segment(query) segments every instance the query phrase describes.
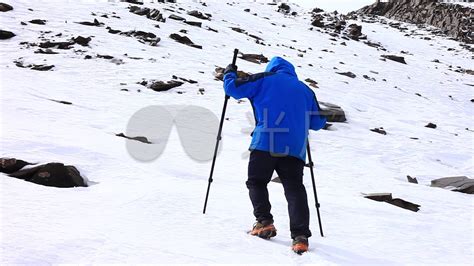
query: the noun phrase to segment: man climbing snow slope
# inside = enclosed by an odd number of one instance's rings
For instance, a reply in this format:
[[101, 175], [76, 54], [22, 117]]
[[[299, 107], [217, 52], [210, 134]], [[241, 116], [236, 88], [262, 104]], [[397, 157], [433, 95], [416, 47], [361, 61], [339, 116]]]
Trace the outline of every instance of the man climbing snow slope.
[[237, 66], [231, 64], [226, 68], [224, 78], [224, 87], [226, 94], [236, 99], [248, 98], [252, 105], [256, 122], [256, 126], [252, 134], [252, 140], [249, 150], [251, 151], [248, 168], [248, 179], [246, 183], [257, 221], [250, 233], [261, 238], [268, 239], [277, 235], [276, 234], [267, 187], [275, 170], [278, 174], [283, 185], [285, 194], [288, 204], [293, 251], [300, 254], [308, 250], [308, 238], [312, 235], [309, 226], [309, 211], [306, 192], [303, 182], [303, 169], [305, 164], [308, 129], [318, 130], [324, 127], [326, 119], [319, 114], [319, 106], [313, 91], [298, 79], [294, 66], [289, 62], [280, 57], [273, 57], [267, 66], [265, 72], [242, 78], [237, 78]]

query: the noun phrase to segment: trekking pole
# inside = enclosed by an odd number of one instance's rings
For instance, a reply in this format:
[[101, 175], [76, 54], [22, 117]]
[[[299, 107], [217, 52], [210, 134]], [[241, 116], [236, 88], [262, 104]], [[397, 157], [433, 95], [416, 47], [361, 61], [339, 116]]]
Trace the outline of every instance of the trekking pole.
[[312, 160], [310, 146], [308, 140], [307, 147], [307, 151], [308, 155], [309, 165], [312, 181], [313, 190], [315, 199], [315, 204], [318, 218], [319, 226], [321, 237], [324, 237], [321, 220], [319, 208], [320, 206], [317, 195], [315, 181], [313, 167], [314, 165]]
[[[207, 190], [205, 200], [203, 211], [203, 214], [205, 214], [207, 205], [210, 188], [211, 184], [213, 181], [213, 175], [219, 144], [220, 143], [223, 124], [225, 118], [225, 114], [227, 106], [228, 101], [230, 97], [231, 96], [225, 95], [225, 97], [222, 114], [221, 115], [220, 123], [217, 136], [216, 142], [213, 159], [211, 167], [210, 175], [209, 177]], [[232, 63], [234, 66], [236, 63], [237, 57], [239, 50], [235, 48]]]

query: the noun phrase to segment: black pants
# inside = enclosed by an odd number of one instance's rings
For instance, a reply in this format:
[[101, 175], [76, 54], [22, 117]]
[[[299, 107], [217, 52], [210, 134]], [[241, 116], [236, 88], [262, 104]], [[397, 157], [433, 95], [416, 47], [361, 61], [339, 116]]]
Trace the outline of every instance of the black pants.
[[251, 153], [248, 168], [248, 179], [246, 183], [254, 210], [254, 214], [258, 222], [265, 220], [273, 220], [267, 187], [275, 170], [281, 179], [284, 189], [286, 199], [288, 203], [288, 210], [290, 221], [291, 238], [301, 235], [312, 236], [309, 227], [309, 211], [306, 191], [302, 181], [303, 175], [304, 162], [298, 158], [290, 156], [282, 157], [274, 157], [268, 152], [253, 150]]

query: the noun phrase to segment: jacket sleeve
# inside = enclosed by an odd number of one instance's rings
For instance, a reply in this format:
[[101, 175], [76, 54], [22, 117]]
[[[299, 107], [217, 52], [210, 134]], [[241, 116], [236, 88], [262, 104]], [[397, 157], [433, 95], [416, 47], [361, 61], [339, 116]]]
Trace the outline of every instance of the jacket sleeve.
[[260, 89], [263, 83], [263, 76], [260, 74], [256, 74], [246, 78], [238, 78], [236, 72], [230, 72], [224, 75], [224, 89], [226, 94], [236, 99], [247, 98], [252, 99], [257, 93]]
[[321, 114], [321, 109], [317, 100], [316, 96], [314, 95], [312, 103], [310, 121], [310, 129], [317, 131], [318, 130], [322, 129], [326, 125], [327, 119], [326, 117]]

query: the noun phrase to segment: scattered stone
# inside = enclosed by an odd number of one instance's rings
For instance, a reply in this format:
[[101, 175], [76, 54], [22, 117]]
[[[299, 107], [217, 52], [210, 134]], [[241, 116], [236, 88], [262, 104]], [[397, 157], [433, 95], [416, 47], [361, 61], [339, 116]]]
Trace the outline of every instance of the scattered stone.
[[194, 11], [189, 11], [187, 14], [194, 17], [205, 20], [211, 20], [211, 15], [206, 13], [207, 14], [204, 14], [196, 10], [192, 10]]
[[24, 68], [28, 68], [33, 70], [42, 71], [48, 71], [55, 67], [54, 65], [46, 65], [40, 64], [42, 65], [36, 64], [31, 64], [25, 65], [23, 61], [21, 60], [15, 60], [14, 62], [17, 67]]
[[248, 8], [244, 9], [244, 12], [250, 12], [250, 10], [251, 9]]
[[474, 194], [474, 179], [469, 178], [465, 176], [457, 176], [455, 177], [448, 177], [437, 179], [431, 181], [431, 186], [434, 187], [438, 187], [452, 190], [453, 191], [465, 193], [470, 194]]
[[154, 34], [155, 33], [141, 31], [137, 31], [133, 30], [134, 31], [122, 32], [119, 34], [123, 35], [136, 38], [139, 42], [147, 44], [151, 46], [157, 46], [161, 39]]
[[9, 174], [9, 176], [27, 181], [41, 185], [48, 186], [63, 188], [80, 187], [87, 187], [86, 179], [81, 176], [80, 173], [76, 167], [59, 163], [49, 163], [47, 164], [41, 165], [34, 167], [21, 170]]
[[218, 33], [218, 30], [212, 28], [208, 26], [206, 26], [206, 30], [211, 31], [217, 33]]
[[367, 37], [366, 35], [362, 34], [362, 25], [352, 24], [348, 26], [346, 30], [345, 35], [351, 39], [358, 41], [358, 40], [362, 39], [366, 39]]
[[351, 72], [335, 72], [338, 74], [346, 76], [352, 78], [356, 78], [356, 74], [355, 74]]
[[175, 20], [182, 21], [186, 21], [186, 19], [182, 17], [178, 16], [174, 14], [171, 14], [168, 18]]
[[387, 135], [387, 132], [382, 128], [384, 127], [382, 127], [378, 128], [370, 129], [370, 131], [378, 133], [383, 135]]
[[0, 172], [9, 174], [17, 171], [21, 169], [25, 166], [28, 165], [32, 165], [32, 164], [22, 160], [20, 160], [13, 158], [0, 158]]
[[34, 52], [34, 53], [41, 54], [57, 54], [59, 53], [55, 52], [51, 49], [47, 48], [48, 49], [39, 49]]
[[139, 82], [139, 84], [147, 87], [148, 88], [158, 92], [170, 90], [170, 89], [181, 86], [184, 82], [173, 80], [167, 82], [152, 80], [147, 81], [145, 80], [141, 82]]
[[317, 85], [319, 84], [314, 80], [310, 78], [306, 78], [305, 81], [306, 82], [310, 84], [308, 85], [315, 88], [319, 88]]
[[202, 49], [202, 47], [201, 45], [197, 45], [192, 42], [188, 37], [179, 35], [179, 34], [174, 33], [169, 36], [169, 37], [174, 40], [178, 42], [195, 48]]
[[13, 10], [13, 7], [12, 6], [5, 3], [0, 3], [0, 12], [5, 12]]
[[407, 175], [407, 179], [409, 183], [419, 184], [418, 183], [418, 182], [416, 178], [417, 177], [412, 177], [409, 175]]
[[39, 46], [41, 48], [48, 48], [65, 49], [71, 49], [74, 44], [74, 42], [73, 41], [63, 42], [45, 41], [47, 42], [40, 43]]
[[188, 25], [200, 27], [202, 26], [202, 22], [189, 21], [185, 20], [187, 21], [184, 21], [184, 23], [188, 24]]
[[431, 123], [429, 123], [424, 127], [435, 129], [437, 128], [437, 125], [433, 123], [429, 122]]
[[125, 2], [133, 4], [143, 5], [143, 2], [138, 0], [121, 0], [121, 2]]
[[280, 12], [286, 14], [290, 13], [291, 8], [288, 4], [284, 3], [281, 3], [279, 7], [278, 8], [278, 12]]
[[88, 38], [81, 36], [77, 36], [79, 37], [72, 38], [72, 40], [73, 42], [78, 44], [82, 46], [88, 46], [88, 43], [93, 39], [90, 37], [86, 37]]
[[72, 103], [67, 101], [57, 100], [53, 99], [49, 99], [49, 100], [54, 102], [63, 104], [68, 105], [72, 105]]
[[191, 79], [188, 79], [176, 76], [177, 75], [173, 75], [172, 77], [173, 79], [177, 79], [187, 82], [191, 84], [195, 84], [199, 82], [196, 81]]
[[244, 60], [258, 64], [264, 63], [268, 63], [269, 61], [267, 57], [266, 57], [262, 54], [248, 54], [240, 53], [240, 57], [239, 58]]
[[404, 58], [404, 57], [392, 55], [381, 55], [381, 57], [387, 59], [397, 62], [404, 64], [406, 64], [406, 62]]
[[[218, 80], [223, 81], [223, 79], [225, 68], [219, 67], [217, 67], [214, 74], [217, 81]], [[242, 71], [238, 70], [237, 73], [238, 78], [246, 78], [250, 76], [252, 74]]]
[[148, 19], [160, 22], [164, 22], [166, 21], [161, 13], [158, 9], [152, 9], [144, 7], [143, 8], [138, 6], [130, 6], [129, 8], [129, 12], [142, 16], [146, 16]]
[[326, 117], [327, 118], [327, 122], [343, 122], [347, 121], [344, 110], [339, 106], [334, 104], [319, 101], [320, 107], [320, 114]]
[[117, 135], [116, 133], [116, 136], [126, 138], [126, 139], [138, 141], [146, 144], [152, 144], [152, 142], [150, 142], [147, 138], [143, 136], [129, 137], [122, 133], [118, 133]]
[[373, 200], [381, 202], [386, 202], [388, 203], [396, 206], [402, 208], [416, 212], [419, 211], [420, 205], [409, 202], [402, 199], [398, 198], [393, 199], [391, 193], [374, 193], [370, 194], [367, 194], [363, 197]]
[[46, 24], [46, 20], [36, 19], [29, 21], [29, 23], [34, 24], [40, 25], [44, 25]]
[[99, 27], [104, 25], [105, 24], [100, 22], [96, 19], [95, 18], [93, 22], [86, 22], [88, 21], [81, 22], [77, 22], [75, 23], [83, 25], [88, 26], [97, 26]]
[[238, 33], [242, 33], [246, 34], [247, 32], [244, 30], [240, 28], [236, 27], [231, 27], [232, 30], [238, 32]]
[[12, 32], [4, 30], [0, 30], [0, 40], [4, 40], [9, 39], [15, 36], [17, 36]]

